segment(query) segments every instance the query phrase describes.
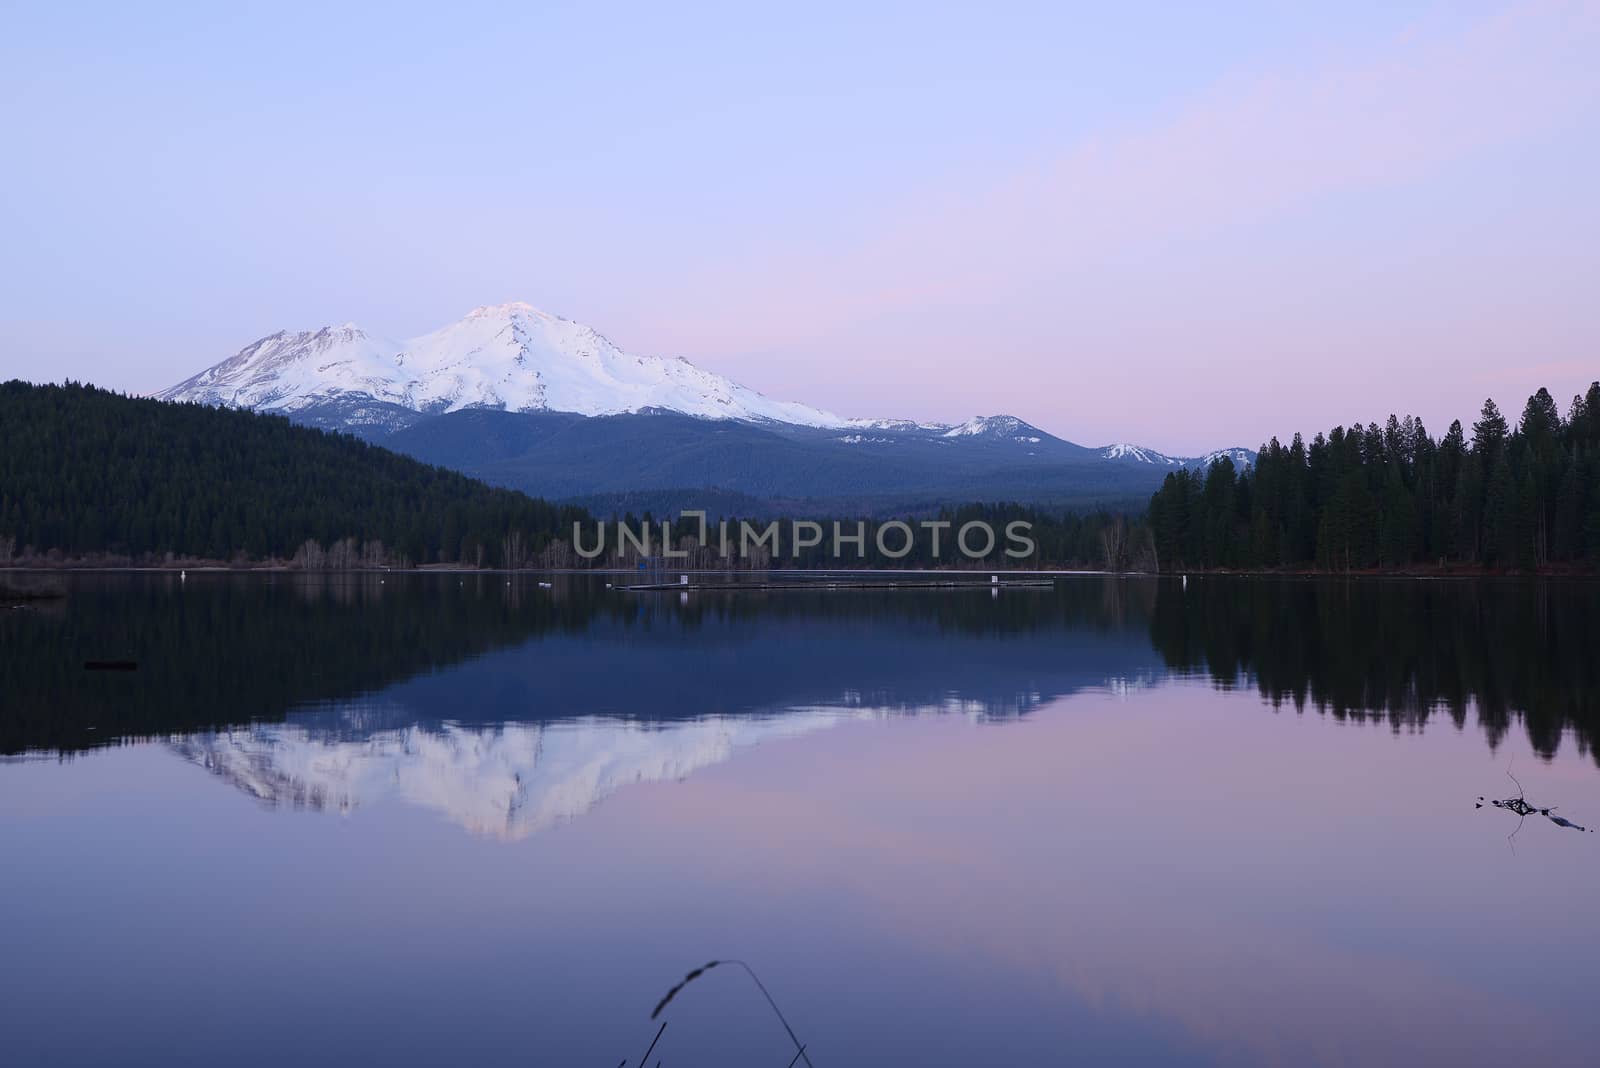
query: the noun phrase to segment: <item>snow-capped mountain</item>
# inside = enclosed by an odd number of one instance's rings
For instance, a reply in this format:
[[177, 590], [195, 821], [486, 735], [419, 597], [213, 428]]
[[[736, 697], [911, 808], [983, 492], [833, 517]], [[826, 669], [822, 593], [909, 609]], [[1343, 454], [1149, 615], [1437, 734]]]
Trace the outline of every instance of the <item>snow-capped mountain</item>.
[[[175, 754], [271, 807], [346, 813], [365, 805], [398, 801], [436, 811], [474, 834], [517, 839], [580, 817], [620, 790], [637, 784], [680, 781], [762, 743], [807, 735], [845, 722], [922, 715], [962, 716], [974, 722], [1015, 717], [1038, 707], [1048, 698], [1029, 691], [1000, 701], [950, 693], [939, 701], [863, 701], [856, 692], [813, 704], [783, 705], [749, 714], [704, 716], [690, 720], [657, 722], [590, 716], [572, 720], [514, 721], [479, 726], [417, 722], [405, 705], [359, 709], [360, 716], [383, 726], [336, 727], [312, 721], [265, 723], [171, 738], [167, 745]], [[1107, 688], [1149, 683], [1143, 675], [1107, 678]]]
[[979, 416], [959, 424], [901, 419], [843, 418], [823, 409], [773, 399], [681, 359], [632, 355], [588, 327], [519, 302], [476, 308], [461, 320], [416, 338], [399, 340], [349, 325], [264, 337], [224, 361], [158, 394], [161, 399], [277, 412], [306, 425], [355, 434], [394, 450], [498, 484], [553, 499], [581, 500], [602, 508], [636, 503], [595, 496], [673, 491], [675, 503], [653, 499], [648, 508], [692, 507], [706, 489], [741, 495], [729, 507], [806, 509], [836, 496], [855, 508], [930, 507], [941, 501], [995, 499], [1077, 506], [1137, 500], [1155, 488], [1169, 468], [1204, 468], [1218, 454], [1251, 464], [1255, 454], [1243, 449], [1179, 458], [1132, 444], [1085, 448], [1007, 414]]
[[1254, 465], [1256, 452], [1238, 445], [1197, 456], [1184, 457], [1170, 456], [1152, 449], [1128, 443], [1117, 443], [1098, 450], [1101, 456], [1108, 460], [1116, 460], [1149, 465], [1156, 467], [1205, 469], [1218, 460], [1224, 458], [1231, 459], [1237, 468]]
[[[295, 414], [332, 407], [335, 423], [351, 426], [401, 426], [413, 421], [396, 417], [396, 411], [433, 415], [475, 408], [516, 412], [566, 412], [589, 416], [664, 410], [698, 417], [855, 431], [839, 441], [882, 442], [867, 432], [1036, 444], [1057, 438], [1011, 415], [978, 416], [960, 425], [904, 419], [844, 418], [805, 404], [777, 401], [680, 358], [671, 359], [627, 354], [594, 329], [519, 302], [477, 307], [456, 323], [407, 341], [367, 332], [353, 323], [301, 332], [281, 331], [252, 343], [235, 355], [157, 394], [158, 398]], [[1116, 444], [1100, 450], [1104, 457], [1171, 466], [1199, 463], [1200, 457], [1172, 457], [1136, 445]], [[1249, 450], [1224, 451], [1244, 458]]]
[[819, 708], [777, 717], [728, 716], [659, 725], [593, 718], [569, 723], [508, 723], [493, 727], [403, 725], [351, 738], [292, 724], [267, 724], [176, 739], [170, 745], [176, 753], [267, 804], [343, 812], [390, 797], [438, 811], [473, 833], [516, 839], [583, 815], [617, 790], [631, 784], [680, 780], [701, 769], [730, 759], [736, 751], [774, 738], [794, 736], [830, 727], [848, 713]]
[[400, 341], [367, 332], [353, 324], [299, 333], [281, 332], [259, 340], [228, 359], [158, 394], [161, 399], [292, 413], [325, 406], [356, 409], [354, 420], [385, 420], [384, 409], [362, 412], [376, 403], [418, 413], [435, 414], [478, 408], [523, 412], [558, 411], [594, 416], [662, 409], [699, 417], [832, 428], [846, 427], [848, 420], [802, 404], [779, 402], [683, 360], [631, 355], [589, 327], [516, 302], [476, 308], [461, 320], [421, 337]]
[[946, 438], [967, 438], [980, 437], [990, 439], [1011, 440], [1019, 443], [1038, 444], [1047, 436], [1044, 432], [1012, 416], [998, 415], [986, 417], [976, 417], [962, 424], [940, 431], [940, 436]]

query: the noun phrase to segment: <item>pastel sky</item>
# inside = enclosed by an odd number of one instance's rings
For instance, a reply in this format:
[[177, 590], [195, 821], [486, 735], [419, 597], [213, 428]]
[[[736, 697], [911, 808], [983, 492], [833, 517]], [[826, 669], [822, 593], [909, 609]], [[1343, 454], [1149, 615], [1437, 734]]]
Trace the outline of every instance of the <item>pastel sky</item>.
[[520, 299], [592, 325], [633, 352], [681, 356], [769, 393], [847, 414], [948, 419], [1006, 411], [1087, 445], [1129, 439], [1180, 453], [1414, 411], [1437, 433], [1492, 395], [1512, 410], [1542, 384], [1563, 404], [1600, 370], [1600, 3], [1083, 4], [503, 5], [437, 1], [417, 6], [7, 3], [0, 23], [0, 378], [81, 379], [140, 393], [166, 386], [270, 332], [351, 321], [402, 338], [441, 326], [480, 304]]

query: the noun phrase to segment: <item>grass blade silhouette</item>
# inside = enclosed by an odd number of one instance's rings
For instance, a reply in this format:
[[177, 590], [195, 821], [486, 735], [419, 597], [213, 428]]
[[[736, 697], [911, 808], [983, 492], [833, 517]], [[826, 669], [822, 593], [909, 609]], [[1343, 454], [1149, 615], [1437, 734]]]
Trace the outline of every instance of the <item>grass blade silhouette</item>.
[[640, 1059], [639, 1064], [642, 1068], [648, 1063], [648, 1058], [650, 1054], [655, 1048], [667, 1025], [667, 1021], [662, 1021], [661, 1025], [646, 1052]]
[[804, 1045], [800, 1041], [770, 993], [751, 967], [744, 960], [714, 960], [689, 972], [685, 978], [671, 988], [657, 1004], [651, 1014], [651, 1020], [656, 1019], [659, 1015], [684, 987], [708, 971], [720, 965], [737, 965], [746, 972], [767, 1001], [797, 1049], [796, 1060], [803, 1059], [809, 1068], [814, 1068]]

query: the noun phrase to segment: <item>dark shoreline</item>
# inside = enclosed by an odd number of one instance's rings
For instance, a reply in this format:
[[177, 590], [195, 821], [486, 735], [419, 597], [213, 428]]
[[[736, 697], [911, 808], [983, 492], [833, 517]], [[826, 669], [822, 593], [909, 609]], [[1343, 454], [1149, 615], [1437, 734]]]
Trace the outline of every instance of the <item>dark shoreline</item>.
[[[82, 573], [219, 574], [325, 575], [396, 574], [504, 575], [513, 574], [580, 575], [634, 575], [647, 574], [734, 575], [751, 576], [792, 574], [965, 575], [993, 574], [1011, 576], [1113, 575], [1131, 577], [1167, 577], [1341, 578], [1490, 579], [1502, 578], [1591, 579], [1600, 577], [1600, 570], [1566, 567], [1547, 567], [1534, 570], [1490, 569], [1466, 566], [1379, 568], [1332, 571], [1312, 568], [1203, 569], [1199, 568], [1159, 572], [1067, 566], [1020, 568], [993, 566], [902, 568], [849, 567], [729, 568], [660, 567], [642, 573], [638, 568], [619, 566], [587, 568], [486, 568], [440, 564], [406, 567], [299, 568], [286, 561], [258, 561], [232, 564], [211, 560], [194, 560], [152, 564], [74, 561], [54, 563], [14, 562], [0, 567], [0, 574], [37, 575]], [[19, 599], [0, 579], [0, 600], [30, 599], [25, 590]]]
[[1501, 569], [1449, 565], [1445, 566], [1340, 570], [1326, 570], [1307, 568], [1236, 569], [1221, 568], [1163, 572], [1167, 577], [1180, 576], [1298, 577], [1309, 578], [1402, 578], [1435, 579], [1450, 578], [1473, 579], [1500, 578], [1559, 578], [1590, 579], [1600, 576], [1600, 571], [1591, 568], [1547, 567], [1531, 570]]

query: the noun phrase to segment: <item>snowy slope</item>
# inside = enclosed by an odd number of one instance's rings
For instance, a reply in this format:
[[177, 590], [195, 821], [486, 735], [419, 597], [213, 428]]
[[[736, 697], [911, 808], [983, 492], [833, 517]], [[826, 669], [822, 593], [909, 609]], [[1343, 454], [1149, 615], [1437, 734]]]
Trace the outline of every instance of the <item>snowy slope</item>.
[[713, 716], [690, 722], [653, 725], [595, 718], [556, 724], [512, 723], [482, 728], [411, 725], [350, 738], [291, 724], [265, 724], [175, 740], [171, 746], [179, 755], [268, 804], [347, 812], [364, 804], [395, 798], [440, 812], [473, 833], [516, 839], [579, 817], [619, 789], [639, 783], [681, 780], [700, 769], [728, 760], [737, 750], [774, 738], [789, 737], [826, 728], [846, 717], [859, 718], [872, 713], [818, 708], [780, 717]]
[[629, 355], [592, 329], [519, 302], [475, 308], [464, 319], [424, 336], [397, 343], [349, 325], [312, 332], [273, 334], [207, 370], [158, 394], [159, 398], [292, 413], [325, 405], [372, 401], [430, 414], [480, 407], [513, 411], [561, 411], [593, 416], [660, 408], [700, 417], [833, 428], [848, 426], [846, 419], [800, 404], [780, 402], [681, 360]]
[[157, 395], [163, 399], [292, 412], [311, 404], [349, 397], [392, 399], [399, 394], [401, 378], [394, 356], [403, 348], [398, 343], [368, 334], [352, 323], [311, 332], [279, 332], [257, 341], [234, 356]]
[[1112, 460], [1124, 459], [1136, 462], [1161, 466], [1176, 466], [1180, 464], [1176, 458], [1170, 457], [1151, 449], [1129, 443], [1118, 443], [1103, 448], [1100, 453], [1105, 459]]
[[1237, 468], [1253, 465], [1257, 453], [1252, 450], [1236, 446], [1197, 456], [1186, 457], [1170, 456], [1152, 449], [1128, 443], [1117, 443], [1100, 449], [1099, 454], [1105, 459], [1161, 467], [1206, 469], [1219, 458], [1230, 458]]
[[1232, 455], [1237, 465], [1253, 463], [1250, 450], [1230, 449], [1200, 457], [1175, 457], [1126, 442], [1089, 451], [1009, 415], [979, 416], [960, 424], [894, 419], [845, 419], [808, 405], [777, 401], [683, 360], [630, 355], [591, 328], [518, 302], [476, 308], [459, 321], [411, 340], [396, 340], [349, 324], [300, 333], [280, 332], [253, 343], [234, 356], [158, 394], [161, 399], [273, 411], [324, 429], [355, 431], [375, 441], [436, 417], [471, 409], [595, 416], [665, 411], [709, 420], [732, 420], [774, 428], [838, 431], [831, 443], [903, 456], [932, 442], [942, 454], [1013, 453], [1018, 462], [1040, 463], [1102, 458], [1126, 469], [1204, 467], [1217, 455]]

